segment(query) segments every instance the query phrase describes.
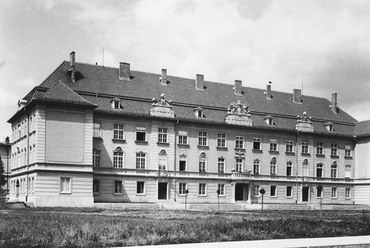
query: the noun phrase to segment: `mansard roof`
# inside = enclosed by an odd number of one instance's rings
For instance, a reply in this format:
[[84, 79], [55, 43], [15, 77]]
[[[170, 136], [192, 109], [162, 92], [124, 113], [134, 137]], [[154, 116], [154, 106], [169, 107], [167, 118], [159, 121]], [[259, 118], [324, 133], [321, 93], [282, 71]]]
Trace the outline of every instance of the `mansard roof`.
[[223, 123], [228, 108], [232, 102], [240, 101], [248, 106], [254, 126], [267, 126], [263, 118], [267, 115], [273, 116], [276, 125], [268, 128], [277, 128], [294, 129], [297, 116], [305, 112], [312, 117], [315, 132], [328, 133], [323, 124], [329, 121], [333, 123], [336, 134], [352, 135], [354, 131], [354, 125], [357, 121], [340, 108], [337, 114], [332, 110], [330, 101], [324, 98], [302, 95], [302, 103], [293, 102], [291, 93], [271, 91], [272, 99], [266, 99], [265, 90], [248, 87], [242, 87], [242, 95], [234, 94], [233, 85], [208, 81], [204, 82], [205, 90], [195, 90], [195, 79], [176, 77], [167, 75], [167, 84], [163, 85], [160, 80], [161, 74], [134, 71], [130, 71], [131, 80], [119, 80], [119, 69], [82, 63], [76, 63], [76, 71], [82, 75], [80, 80], [72, 83], [68, 70], [70, 66], [69, 62], [65, 61], [38, 87], [44, 90], [50, 88], [59, 80], [72, 90], [78, 93], [85, 100], [98, 106], [95, 111], [111, 112], [112, 108], [109, 101], [115, 96], [121, 99], [123, 107], [120, 113], [128, 113], [136, 115], [148, 115], [152, 103], [151, 99], [158, 99], [162, 93], [172, 101], [176, 118], [187, 120], [198, 120], [194, 114], [193, 109], [197, 107], [203, 107], [205, 116], [203, 121]]

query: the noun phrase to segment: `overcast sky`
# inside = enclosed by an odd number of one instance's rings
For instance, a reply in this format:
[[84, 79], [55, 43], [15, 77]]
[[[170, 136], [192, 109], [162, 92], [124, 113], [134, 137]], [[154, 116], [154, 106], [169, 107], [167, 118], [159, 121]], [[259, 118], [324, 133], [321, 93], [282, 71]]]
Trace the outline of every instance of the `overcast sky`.
[[272, 81], [272, 90], [292, 92], [294, 88], [301, 88], [303, 83], [303, 94], [331, 99], [331, 92], [338, 92], [339, 106], [359, 121], [370, 119], [370, 69], [370, 1], [312, 0], [197, 0], [139, 0], [104, 1], [92, 0], [65, 1], [51, 0], [0, 0], [0, 141], [10, 134], [10, 126], [6, 121], [17, 111], [17, 101], [26, 95], [34, 86], [38, 85], [64, 60], [69, 60], [69, 53], [75, 50], [77, 62], [102, 64], [102, 52], [104, 48], [104, 65], [117, 67], [120, 61], [130, 63], [132, 70], [160, 73], [161, 68], [167, 68], [169, 75], [194, 78], [196, 74], [204, 74], [205, 80], [233, 84], [235, 79], [243, 80], [243, 86], [265, 88], [267, 81]]

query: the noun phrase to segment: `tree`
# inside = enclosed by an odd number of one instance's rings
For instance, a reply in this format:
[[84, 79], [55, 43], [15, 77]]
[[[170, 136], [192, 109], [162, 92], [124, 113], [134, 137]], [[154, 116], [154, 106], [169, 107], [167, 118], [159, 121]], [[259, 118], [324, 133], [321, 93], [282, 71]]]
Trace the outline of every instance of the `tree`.
[[3, 164], [2, 160], [0, 156], [0, 195], [3, 191], [2, 186], [4, 186], [6, 182], [6, 179], [4, 175], [4, 162]]

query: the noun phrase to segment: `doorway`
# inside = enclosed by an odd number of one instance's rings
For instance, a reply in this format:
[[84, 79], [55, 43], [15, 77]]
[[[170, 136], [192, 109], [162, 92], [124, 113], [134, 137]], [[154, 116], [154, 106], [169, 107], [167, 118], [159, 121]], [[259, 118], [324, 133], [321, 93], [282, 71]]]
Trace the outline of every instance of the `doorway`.
[[309, 198], [309, 187], [303, 187], [302, 190], [302, 201], [304, 202], [308, 202]]
[[161, 200], [166, 200], [167, 198], [167, 183], [159, 182], [158, 185], [158, 199]]
[[248, 199], [248, 190], [249, 192], [248, 184], [238, 183], [235, 186], [235, 201], [247, 201]]

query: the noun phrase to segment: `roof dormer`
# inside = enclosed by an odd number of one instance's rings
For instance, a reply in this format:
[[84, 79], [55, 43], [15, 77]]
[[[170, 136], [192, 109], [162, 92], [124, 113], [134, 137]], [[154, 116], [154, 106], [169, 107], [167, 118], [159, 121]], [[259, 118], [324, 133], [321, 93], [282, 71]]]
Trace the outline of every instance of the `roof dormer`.
[[204, 111], [204, 109], [200, 107], [198, 107], [194, 109], [194, 113], [197, 118], [205, 118]]
[[121, 99], [120, 99], [116, 97], [114, 97], [110, 102], [112, 106], [112, 108], [117, 110], [122, 109], [123, 109], [123, 107], [121, 103]]

